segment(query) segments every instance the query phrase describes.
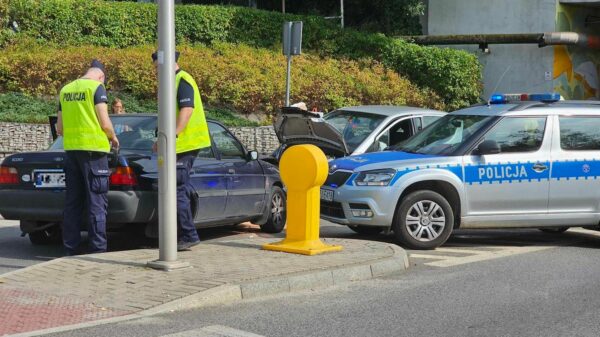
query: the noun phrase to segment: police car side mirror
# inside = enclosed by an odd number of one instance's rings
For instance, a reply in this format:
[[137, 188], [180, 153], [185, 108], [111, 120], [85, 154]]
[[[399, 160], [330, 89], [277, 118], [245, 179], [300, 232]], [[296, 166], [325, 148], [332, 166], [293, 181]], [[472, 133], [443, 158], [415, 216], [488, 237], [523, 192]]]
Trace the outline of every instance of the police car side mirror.
[[485, 140], [475, 149], [474, 154], [478, 155], [499, 154], [501, 151], [500, 147], [495, 140]]

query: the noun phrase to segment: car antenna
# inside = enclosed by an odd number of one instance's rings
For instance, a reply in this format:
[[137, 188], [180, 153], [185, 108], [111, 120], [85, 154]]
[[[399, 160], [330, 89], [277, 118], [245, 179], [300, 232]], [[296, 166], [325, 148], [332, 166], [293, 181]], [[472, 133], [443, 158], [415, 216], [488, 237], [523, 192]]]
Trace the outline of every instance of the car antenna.
[[[492, 92], [493, 93], [495, 93], [499, 86], [501, 84], [504, 77], [509, 71], [511, 69], [512, 65], [508, 65], [506, 69], [496, 84]], [[488, 98], [487, 103], [488, 106], [492, 105], [491, 104], [490, 98]]]

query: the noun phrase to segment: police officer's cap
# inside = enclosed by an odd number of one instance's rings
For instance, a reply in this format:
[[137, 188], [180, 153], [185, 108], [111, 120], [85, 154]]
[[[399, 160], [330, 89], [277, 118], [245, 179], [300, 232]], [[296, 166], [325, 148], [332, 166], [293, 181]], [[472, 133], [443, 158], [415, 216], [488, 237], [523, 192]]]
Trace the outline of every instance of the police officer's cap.
[[[154, 63], [155, 62], [157, 61], [157, 56], [158, 58], [157, 53], [159, 52], [155, 51], [152, 55], [152, 59]], [[177, 62], [179, 58], [180, 54], [180, 52], [176, 51], [175, 54], [175, 62]]]
[[95, 59], [91, 62], [90, 68], [97, 68], [101, 70], [104, 73], [105, 79], [104, 83], [106, 84], [107, 80], [107, 73], [104, 65], [99, 60]]

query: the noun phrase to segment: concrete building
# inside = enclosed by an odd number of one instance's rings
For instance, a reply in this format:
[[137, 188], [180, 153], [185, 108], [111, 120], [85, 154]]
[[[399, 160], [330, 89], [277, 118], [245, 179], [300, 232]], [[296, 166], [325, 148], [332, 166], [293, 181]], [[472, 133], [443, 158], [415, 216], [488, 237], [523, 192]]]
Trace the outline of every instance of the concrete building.
[[484, 97], [489, 97], [492, 92], [546, 92], [557, 91], [567, 99], [600, 99], [600, 51], [597, 38], [600, 34], [600, 1], [584, 0], [426, 0], [427, 10], [423, 19], [424, 35], [489, 34], [519, 34], [528, 33], [541, 34], [551, 32], [576, 32], [585, 37], [586, 44], [574, 45], [561, 45], [541, 47], [534, 43], [528, 44], [491, 44], [487, 46], [473, 45], [456, 45], [451, 47], [468, 50], [477, 54], [484, 67]]

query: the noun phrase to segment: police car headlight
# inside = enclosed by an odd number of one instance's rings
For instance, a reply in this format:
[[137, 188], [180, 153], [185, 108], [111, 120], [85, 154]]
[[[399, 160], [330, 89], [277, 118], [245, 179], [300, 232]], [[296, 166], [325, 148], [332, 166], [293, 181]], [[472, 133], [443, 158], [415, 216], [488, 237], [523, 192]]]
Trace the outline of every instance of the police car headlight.
[[365, 171], [360, 173], [356, 178], [354, 182], [356, 186], [388, 186], [392, 180], [396, 173], [396, 171], [392, 169], [382, 169], [384, 170], [379, 170]]

